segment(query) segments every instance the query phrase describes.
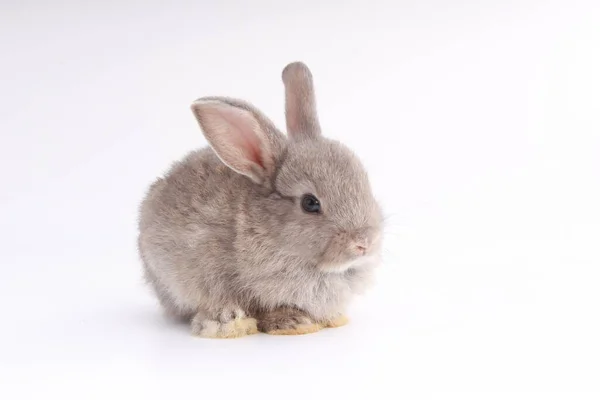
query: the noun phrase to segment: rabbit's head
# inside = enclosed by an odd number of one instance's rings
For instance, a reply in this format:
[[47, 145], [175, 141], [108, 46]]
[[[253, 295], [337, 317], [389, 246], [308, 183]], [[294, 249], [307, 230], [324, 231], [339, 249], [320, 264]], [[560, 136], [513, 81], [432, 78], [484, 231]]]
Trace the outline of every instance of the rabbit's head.
[[268, 118], [250, 104], [234, 99], [218, 97], [204, 97], [193, 103], [192, 109], [210, 145], [225, 165], [253, 182], [253, 192], [247, 197], [241, 224], [246, 228], [244, 234], [255, 234], [260, 241], [259, 250], [268, 252], [270, 246], [278, 249], [279, 254], [289, 254], [302, 259], [324, 272], [344, 272], [350, 269], [370, 266], [379, 255], [381, 244], [381, 210], [372, 193], [367, 173], [354, 153], [344, 145], [322, 136], [317, 114], [311, 71], [303, 63], [295, 62], [285, 67], [282, 76], [285, 87], [287, 136], [283, 135]]

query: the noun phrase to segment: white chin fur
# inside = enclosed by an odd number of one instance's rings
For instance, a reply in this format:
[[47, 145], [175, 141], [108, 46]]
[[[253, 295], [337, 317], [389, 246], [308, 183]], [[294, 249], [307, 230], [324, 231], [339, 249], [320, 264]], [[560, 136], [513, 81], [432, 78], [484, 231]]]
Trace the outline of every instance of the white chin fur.
[[321, 267], [325, 272], [334, 273], [343, 273], [352, 268], [361, 269], [367, 267], [373, 266], [377, 261], [378, 257], [374, 255], [370, 255], [366, 256], [363, 256], [345, 263], [334, 265], [325, 265]]

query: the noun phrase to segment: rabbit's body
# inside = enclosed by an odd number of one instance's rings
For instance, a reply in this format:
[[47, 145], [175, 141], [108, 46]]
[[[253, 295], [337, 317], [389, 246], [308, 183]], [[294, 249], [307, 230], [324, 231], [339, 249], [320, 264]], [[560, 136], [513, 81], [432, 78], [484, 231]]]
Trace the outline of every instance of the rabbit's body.
[[[264, 116], [247, 104], [224, 98], [208, 98], [197, 103], [206, 108], [195, 110], [211, 146], [191, 153], [151, 186], [141, 206], [138, 242], [147, 280], [152, 284], [161, 303], [172, 315], [191, 319], [194, 332], [202, 336], [231, 337], [256, 332], [256, 318], [260, 330], [272, 333], [303, 333], [338, 324], [352, 295], [363, 291], [370, 281], [379, 256], [381, 212], [370, 193], [367, 176], [356, 157], [340, 143], [319, 137], [291, 142]], [[299, 204], [307, 193], [317, 193], [324, 211], [308, 212]], [[233, 134], [225, 146], [222, 140]], [[253, 162], [241, 163], [247, 157]]]

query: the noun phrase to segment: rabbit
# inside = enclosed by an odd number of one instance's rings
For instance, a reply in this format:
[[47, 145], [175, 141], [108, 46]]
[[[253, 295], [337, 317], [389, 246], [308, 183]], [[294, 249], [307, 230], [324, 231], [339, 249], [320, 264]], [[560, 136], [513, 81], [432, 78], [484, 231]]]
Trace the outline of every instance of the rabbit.
[[203, 97], [193, 102], [191, 109], [208, 143], [206, 147], [191, 152], [151, 185], [140, 205], [138, 247], [146, 280], [167, 314], [189, 323], [192, 335], [208, 338], [234, 338], [261, 332], [276, 335], [306, 334], [348, 323], [346, 312], [351, 299], [371, 286], [376, 268], [380, 262], [382, 235], [382, 211], [372, 192], [367, 172], [355, 154], [343, 144], [322, 135], [317, 113], [312, 73], [304, 62], [291, 62], [282, 71], [285, 94], [286, 136], [253, 105], [238, 99], [226, 97]]

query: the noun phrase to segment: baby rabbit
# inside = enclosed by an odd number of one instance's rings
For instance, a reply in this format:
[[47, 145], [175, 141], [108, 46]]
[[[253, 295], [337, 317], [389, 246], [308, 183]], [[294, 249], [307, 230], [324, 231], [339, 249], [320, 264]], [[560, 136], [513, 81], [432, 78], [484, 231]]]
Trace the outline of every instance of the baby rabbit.
[[193, 335], [211, 338], [232, 338], [260, 332], [272, 334], [301, 334], [315, 332], [322, 328], [340, 326], [346, 323], [345, 310], [351, 298], [368, 286], [380, 256], [382, 212], [373, 196], [367, 174], [357, 157], [346, 146], [322, 136], [317, 113], [311, 72], [304, 63], [294, 62], [285, 67], [282, 74], [285, 90], [286, 136], [264, 115], [252, 105], [237, 99], [222, 97], [204, 97], [193, 102], [191, 108], [210, 146], [190, 153], [150, 186], [140, 208], [138, 244], [146, 279], [169, 314], [190, 322]]

